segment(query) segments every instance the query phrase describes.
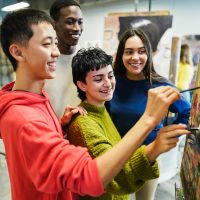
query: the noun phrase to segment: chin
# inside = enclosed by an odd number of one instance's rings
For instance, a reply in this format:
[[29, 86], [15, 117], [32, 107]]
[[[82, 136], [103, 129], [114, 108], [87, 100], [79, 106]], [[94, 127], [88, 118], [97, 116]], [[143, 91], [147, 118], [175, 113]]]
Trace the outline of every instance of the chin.
[[113, 96], [108, 96], [110, 97], [105, 98], [105, 101], [110, 101], [111, 100]]
[[72, 46], [76, 46], [78, 43], [79, 39], [75, 40], [73, 39], [70, 43], [69, 45]]
[[50, 76], [45, 79], [54, 79], [56, 76], [56, 74], [50, 74], [52, 75], [48, 75]]

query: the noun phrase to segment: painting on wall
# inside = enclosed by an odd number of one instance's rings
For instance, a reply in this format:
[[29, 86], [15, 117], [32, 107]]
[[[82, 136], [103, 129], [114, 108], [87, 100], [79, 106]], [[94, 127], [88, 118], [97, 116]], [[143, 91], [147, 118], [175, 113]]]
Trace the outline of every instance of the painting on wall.
[[[200, 89], [196, 89], [193, 93], [192, 101], [192, 105], [189, 122], [188, 126], [192, 133], [188, 135], [187, 134], [183, 155], [181, 166], [181, 181], [184, 193], [184, 195], [185, 199], [189, 200], [193, 200], [200, 199]], [[195, 87], [199, 87], [200, 85], [200, 64], [199, 62], [197, 73], [195, 85]]]
[[105, 18], [104, 33], [104, 40], [103, 47], [106, 52], [111, 55], [115, 56], [120, 37], [128, 28], [139, 28], [143, 30], [146, 34], [150, 40], [153, 52], [153, 59], [155, 70], [161, 75], [169, 79], [170, 59], [171, 53], [172, 31], [172, 21], [173, 17], [169, 13], [168, 11], [160, 11], [158, 12], [124, 13], [120, 13], [110, 14]]

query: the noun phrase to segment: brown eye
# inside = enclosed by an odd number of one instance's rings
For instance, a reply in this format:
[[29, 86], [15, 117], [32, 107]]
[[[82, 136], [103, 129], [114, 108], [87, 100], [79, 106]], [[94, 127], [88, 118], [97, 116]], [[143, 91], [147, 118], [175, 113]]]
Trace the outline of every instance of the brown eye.
[[81, 25], [83, 24], [83, 21], [82, 20], [78, 20], [78, 24]]
[[93, 81], [97, 82], [101, 82], [102, 79], [96, 79]]
[[129, 55], [133, 52], [129, 50], [125, 50], [124, 53], [125, 55]]
[[73, 25], [74, 24], [74, 20], [72, 19], [68, 19], [68, 21], [67, 19], [65, 23], [68, 25]]
[[113, 75], [109, 75], [108, 78], [111, 79], [113, 78]]
[[44, 43], [43, 46], [47, 46], [46, 47], [51, 45], [51, 43], [47, 42], [49, 43]]
[[145, 49], [141, 49], [137, 52], [140, 54], [145, 54], [146, 52], [146, 50]]

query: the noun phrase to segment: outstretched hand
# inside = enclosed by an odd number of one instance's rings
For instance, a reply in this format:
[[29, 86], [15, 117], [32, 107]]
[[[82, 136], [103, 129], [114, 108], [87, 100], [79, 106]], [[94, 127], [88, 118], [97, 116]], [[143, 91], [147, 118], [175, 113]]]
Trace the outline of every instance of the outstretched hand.
[[61, 125], [63, 126], [67, 125], [70, 121], [71, 119], [74, 114], [79, 113], [82, 115], [87, 115], [87, 111], [82, 107], [80, 106], [67, 106], [65, 109], [64, 113], [61, 119]]
[[145, 116], [149, 119], [151, 119], [151, 122], [155, 125], [157, 125], [163, 118], [167, 112], [169, 106], [174, 102], [180, 98], [180, 94], [177, 89], [174, 88], [169, 86], [161, 86], [149, 90], [148, 93], [148, 99], [144, 115]]
[[148, 157], [150, 161], [154, 161], [159, 155], [170, 150], [176, 146], [179, 140], [179, 136], [183, 135], [188, 134], [191, 132], [186, 129], [187, 128], [186, 125], [182, 124], [172, 124], [174, 125], [169, 125], [165, 127], [161, 128], [156, 138], [152, 143], [145, 147], [148, 149], [146, 149], [147, 157]]

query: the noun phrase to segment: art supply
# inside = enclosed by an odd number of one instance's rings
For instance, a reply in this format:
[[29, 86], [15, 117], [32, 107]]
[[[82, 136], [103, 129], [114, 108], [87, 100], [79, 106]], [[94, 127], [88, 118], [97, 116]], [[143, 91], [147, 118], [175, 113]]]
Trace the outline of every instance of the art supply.
[[180, 93], [182, 93], [195, 90], [198, 89], [200, 89], [200, 86], [192, 88], [190, 88], [185, 90], [181, 90]]

